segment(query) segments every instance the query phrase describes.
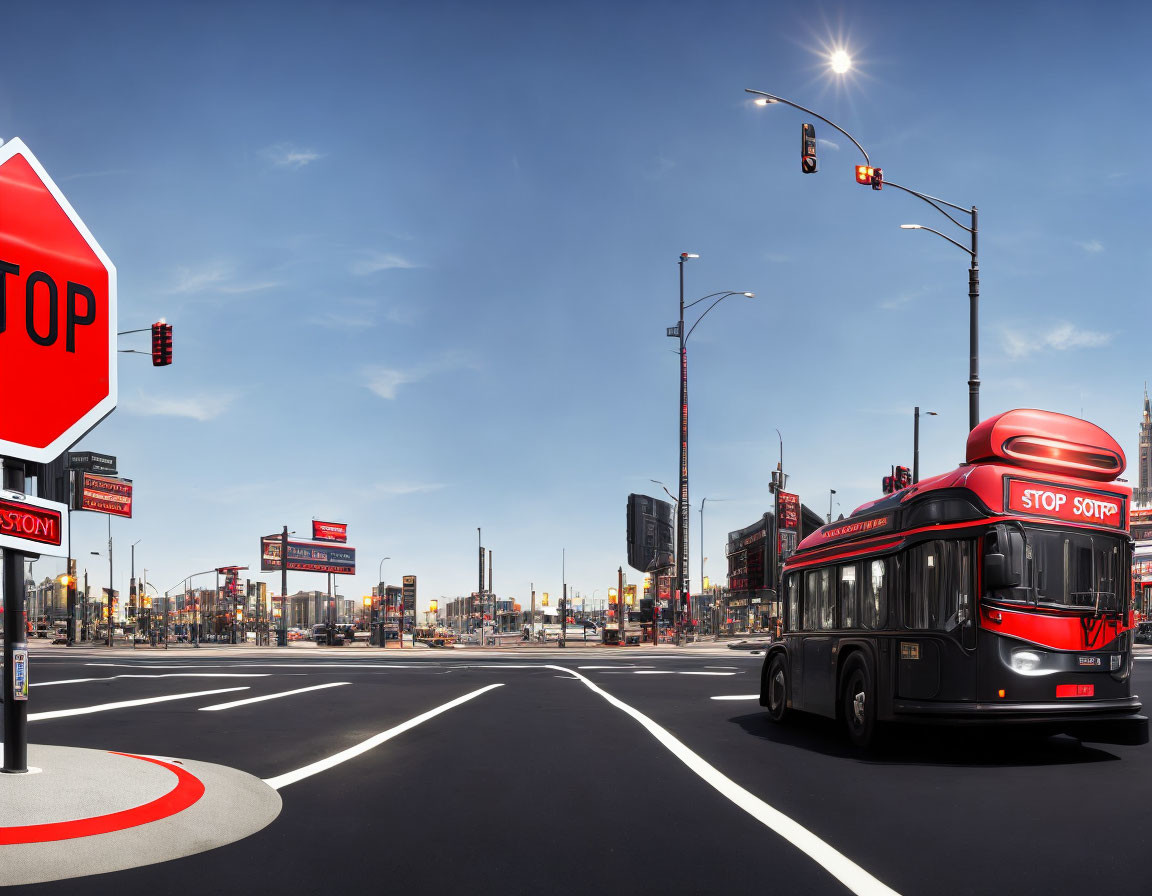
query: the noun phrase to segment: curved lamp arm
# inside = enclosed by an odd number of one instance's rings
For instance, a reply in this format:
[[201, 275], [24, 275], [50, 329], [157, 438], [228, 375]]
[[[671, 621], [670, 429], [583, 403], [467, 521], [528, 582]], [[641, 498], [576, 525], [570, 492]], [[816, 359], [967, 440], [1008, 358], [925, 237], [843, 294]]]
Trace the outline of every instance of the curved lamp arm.
[[976, 254], [969, 248], [960, 243], [954, 239], [938, 231], [931, 228], [916, 224], [909, 225], [900, 225], [901, 229], [913, 229], [924, 230], [934, 234], [946, 240], [959, 248], [968, 254], [974, 259]]
[[733, 295], [742, 295], [754, 298], [753, 294], [734, 291], [727, 291], [719, 296], [700, 316], [687, 332], [684, 337], [684, 341], [686, 342], [696, 327], [713, 308], [726, 298]]
[[829, 125], [849, 139], [860, 151], [864, 157], [866, 164], [871, 164], [867, 153], [854, 137], [842, 128], [814, 111], [781, 97], [761, 91], [746, 88], [745, 92], [757, 95], [766, 98], [768, 103], [782, 103], [814, 116]]

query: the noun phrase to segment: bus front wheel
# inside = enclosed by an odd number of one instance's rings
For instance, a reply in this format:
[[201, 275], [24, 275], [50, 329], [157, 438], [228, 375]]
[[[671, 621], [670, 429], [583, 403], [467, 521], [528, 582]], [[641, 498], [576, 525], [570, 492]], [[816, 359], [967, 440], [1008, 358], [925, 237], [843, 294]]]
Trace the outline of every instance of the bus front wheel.
[[766, 690], [768, 715], [771, 722], [778, 723], [784, 721], [787, 715], [787, 669], [785, 657], [782, 653], [777, 653], [772, 657], [764, 684]]
[[872, 673], [866, 660], [859, 654], [853, 654], [845, 663], [841, 677], [841, 709], [850, 742], [858, 748], [866, 749], [872, 745], [875, 739], [877, 727], [876, 716], [876, 694]]

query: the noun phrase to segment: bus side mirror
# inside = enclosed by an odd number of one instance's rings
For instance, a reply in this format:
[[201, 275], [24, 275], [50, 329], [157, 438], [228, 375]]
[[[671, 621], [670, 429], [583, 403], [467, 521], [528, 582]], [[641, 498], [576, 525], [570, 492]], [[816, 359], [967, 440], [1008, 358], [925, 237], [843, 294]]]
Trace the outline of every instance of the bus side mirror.
[[1009, 568], [1008, 560], [1003, 553], [990, 553], [985, 555], [984, 562], [984, 583], [987, 591], [995, 591], [1007, 588], [1019, 586], [1020, 582], [1017, 572]]

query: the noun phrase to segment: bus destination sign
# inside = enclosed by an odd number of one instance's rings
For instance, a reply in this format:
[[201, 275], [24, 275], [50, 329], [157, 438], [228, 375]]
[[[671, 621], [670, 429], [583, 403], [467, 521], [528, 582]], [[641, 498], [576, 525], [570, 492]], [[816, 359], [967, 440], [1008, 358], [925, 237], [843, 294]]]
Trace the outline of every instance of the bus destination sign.
[[1007, 512], [1119, 529], [1127, 529], [1127, 499], [1124, 495], [1079, 489], [1050, 483], [1030, 481], [1006, 476], [1006, 494], [1005, 507]]

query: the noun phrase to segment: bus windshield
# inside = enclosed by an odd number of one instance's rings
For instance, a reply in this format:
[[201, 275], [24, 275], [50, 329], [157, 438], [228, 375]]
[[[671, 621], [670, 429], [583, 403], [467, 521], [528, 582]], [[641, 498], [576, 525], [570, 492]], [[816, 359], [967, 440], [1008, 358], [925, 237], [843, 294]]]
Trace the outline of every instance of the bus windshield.
[[992, 591], [993, 599], [1059, 607], [1090, 609], [1096, 612], [1118, 612], [1122, 610], [1125, 590], [1122, 539], [1116, 536], [1026, 525], [1021, 529], [999, 530], [989, 537], [990, 549], [1004, 551], [1020, 585]]

